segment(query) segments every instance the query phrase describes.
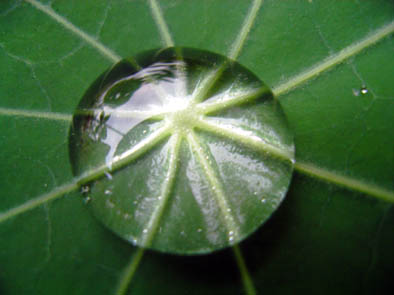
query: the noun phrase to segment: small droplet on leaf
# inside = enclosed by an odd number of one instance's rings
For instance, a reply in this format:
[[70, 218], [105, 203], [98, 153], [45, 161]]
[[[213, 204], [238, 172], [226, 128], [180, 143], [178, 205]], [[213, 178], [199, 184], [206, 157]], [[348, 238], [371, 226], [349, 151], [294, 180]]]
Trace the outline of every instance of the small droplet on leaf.
[[368, 93], [368, 89], [364, 86], [363, 86], [360, 91], [362, 94], [367, 94]]

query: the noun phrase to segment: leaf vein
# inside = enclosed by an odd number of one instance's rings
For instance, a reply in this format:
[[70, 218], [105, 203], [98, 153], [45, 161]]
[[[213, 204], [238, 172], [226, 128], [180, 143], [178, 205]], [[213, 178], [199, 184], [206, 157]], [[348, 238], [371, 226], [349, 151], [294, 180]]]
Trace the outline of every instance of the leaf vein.
[[236, 39], [232, 45], [231, 47], [228, 55], [230, 59], [236, 60], [238, 57], [242, 49], [251, 29], [253, 25], [261, 5], [262, 5], [263, 0], [254, 0], [245, 19], [241, 29]]
[[370, 34], [363, 39], [343, 49], [337, 53], [332, 55], [328, 57], [322, 62], [318, 63], [306, 70], [289, 79], [283, 83], [273, 87], [272, 90], [276, 97], [284, 94], [303, 84], [316, 77], [322, 73], [330, 69], [343, 62], [350, 57], [354, 56], [388, 36], [394, 32], [394, 20], [379, 29]]
[[170, 47], [174, 46], [174, 43], [166, 23], [159, 5], [158, 4], [156, 0], [150, 0], [149, 3], [151, 10], [152, 16], [158, 28], [163, 42], [165, 46]]
[[246, 145], [279, 158], [288, 161], [293, 162], [293, 152], [290, 150], [283, 149], [275, 146], [264, 141], [256, 136], [252, 136], [243, 134], [232, 129], [227, 128], [218, 124], [207, 121], [209, 120], [200, 119], [197, 123], [197, 127], [203, 130], [219, 135], [219, 136], [228, 138], [231, 140], [235, 140], [242, 144]]
[[233, 238], [238, 239], [240, 231], [238, 225], [235, 220], [231, 212], [231, 210], [226, 197], [221, 183], [218, 179], [215, 172], [207, 160], [208, 155], [206, 155], [202, 148], [196, 135], [192, 130], [187, 137], [188, 142], [191, 149], [195, 151], [200, 163], [207, 178], [210, 183], [212, 192], [216, 196], [216, 200], [223, 218], [223, 222], [224, 222], [227, 228], [227, 233], [229, 241], [232, 242]]
[[149, 221], [146, 229], [147, 231], [143, 237], [142, 244], [146, 247], [150, 246], [158, 229], [160, 221], [162, 217], [168, 203], [173, 185], [176, 176], [176, 172], [178, 167], [177, 163], [178, 159], [178, 154], [181, 141], [181, 136], [178, 134], [174, 134], [170, 140], [171, 148], [170, 158], [168, 171], [166, 176], [160, 197], [160, 202], [152, 214]]
[[210, 113], [220, 111], [224, 109], [245, 103], [246, 103], [263, 95], [266, 93], [269, 93], [269, 89], [265, 87], [262, 87], [258, 89], [254, 89], [240, 94], [235, 97], [220, 101], [210, 102], [203, 102], [197, 105], [197, 111], [201, 109], [201, 113], [207, 114]]
[[73, 24], [64, 17], [55, 12], [50, 6], [42, 4], [41, 2], [34, 0], [24, 0], [37, 9], [41, 11], [50, 17], [64, 27], [83, 40], [91, 46], [97, 50], [105, 57], [113, 62], [118, 62], [121, 58], [121, 57], [94, 38]]
[[294, 166], [296, 170], [303, 173], [326, 181], [330, 183], [334, 183], [352, 190], [354, 190], [377, 198], [389, 202], [394, 203], [394, 192], [385, 189], [377, 186], [373, 184], [364, 182], [360, 180], [342, 175], [335, 172], [329, 171], [311, 164], [300, 162], [297, 161]]
[[132, 256], [129, 263], [125, 268], [122, 275], [115, 293], [117, 295], [122, 295], [126, 294], [130, 284], [140, 264], [144, 254], [145, 250], [144, 248], [138, 248], [136, 253]]
[[256, 295], [257, 293], [253, 283], [253, 281], [248, 270], [245, 262], [240, 248], [239, 245], [235, 245], [234, 247], [233, 245], [233, 250], [236, 262], [241, 275], [246, 294], [249, 295]]
[[70, 182], [60, 186], [53, 190], [38, 197], [32, 199], [20, 205], [10, 209], [0, 214], [0, 223], [37, 207], [48, 202], [59, 198], [66, 194], [78, 189], [82, 185], [86, 184], [93, 180], [101, 177], [108, 173], [115, 171], [125, 166], [136, 158], [149, 150], [162, 139], [169, 135], [169, 128], [166, 124], [165, 126], [156, 131], [129, 150], [120, 155], [113, 158], [112, 162], [91, 170], [75, 178]]

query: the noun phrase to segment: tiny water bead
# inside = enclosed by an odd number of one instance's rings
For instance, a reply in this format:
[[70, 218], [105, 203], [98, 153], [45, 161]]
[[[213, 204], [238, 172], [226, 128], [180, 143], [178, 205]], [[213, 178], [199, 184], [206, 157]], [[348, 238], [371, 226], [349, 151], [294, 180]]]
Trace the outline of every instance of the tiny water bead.
[[290, 182], [293, 169], [294, 153], [293, 137], [279, 103], [274, 99], [271, 91], [258, 77], [241, 65], [220, 55], [205, 51], [186, 48], [168, 48], [144, 52], [136, 57], [137, 66], [134, 61], [122, 60], [101, 75], [86, 92], [75, 111], [69, 137], [70, 158], [74, 175], [79, 178], [87, 206], [104, 225], [121, 237], [136, 245], [164, 252], [183, 254], [209, 253], [239, 243], [263, 224], [278, 207], [285, 196]]
[[368, 92], [369, 92], [367, 87], [365, 86], [363, 86], [359, 89], [352, 89], [353, 95], [357, 96], [364, 95], [368, 94]]

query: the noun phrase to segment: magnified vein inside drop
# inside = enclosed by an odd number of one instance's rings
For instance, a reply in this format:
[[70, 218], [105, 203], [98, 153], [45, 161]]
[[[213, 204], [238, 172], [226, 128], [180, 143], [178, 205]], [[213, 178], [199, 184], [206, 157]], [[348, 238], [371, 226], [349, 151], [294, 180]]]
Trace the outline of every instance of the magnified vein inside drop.
[[75, 111], [69, 139], [70, 156], [73, 172], [76, 176], [87, 175], [99, 167], [109, 167], [105, 176], [93, 177], [88, 189], [84, 188], [84, 196], [88, 207], [103, 224], [118, 235], [136, 245], [165, 252], [185, 254], [207, 253], [233, 245], [244, 239], [262, 225], [279, 206], [286, 194], [291, 178], [294, 159], [294, 148], [292, 135], [288, 127], [284, 113], [267, 86], [245, 67], [222, 56], [210, 52], [186, 48], [170, 48], [162, 50], [144, 52], [135, 58], [142, 67], [137, 69], [126, 59], [113, 66], [99, 77], [87, 91]]

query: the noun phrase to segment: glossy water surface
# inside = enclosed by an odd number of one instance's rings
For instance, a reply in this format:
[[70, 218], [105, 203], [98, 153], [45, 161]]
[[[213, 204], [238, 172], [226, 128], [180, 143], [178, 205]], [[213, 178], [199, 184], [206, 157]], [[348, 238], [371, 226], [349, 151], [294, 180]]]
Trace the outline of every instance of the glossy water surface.
[[252, 73], [240, 65], [214, 53], [186, 48], [169, 49], [145, 52], [136, 58], [138, 66], [132, 61], [124, 60], [115, 65], [99, 77], [86, 93], [76, 110], [70, 132], [70, 154], [74, 175], [79, 176], [92, 175], [90, 184], [83, 187], [85, 202], [97, 217], [113, 232], [137, 245], [166, 252], [189, 254], [211, 252], [239, 242], [258, 228], [278, 207], [286, 194], [291, 178], [294, 155], [293, 139], [280, 105], [273, 97], [271, 91]]

